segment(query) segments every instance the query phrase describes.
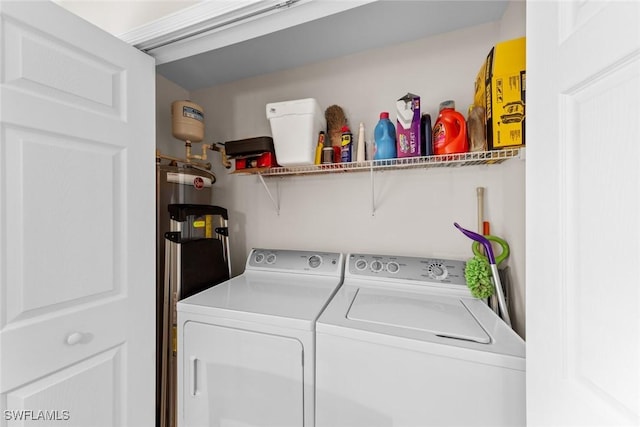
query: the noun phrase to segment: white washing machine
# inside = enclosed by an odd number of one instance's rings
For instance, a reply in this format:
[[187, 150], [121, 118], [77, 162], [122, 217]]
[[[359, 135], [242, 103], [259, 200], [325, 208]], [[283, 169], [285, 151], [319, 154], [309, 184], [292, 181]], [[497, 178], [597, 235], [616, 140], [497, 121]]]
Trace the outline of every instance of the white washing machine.
[[483, 301], [471, 297], [464, 278], [464, 262], [406, 257], [350, 254], [346, 261], [344, 283], [318, 320], [316, 327], [316, 427], [449, 426], [525, 426], [525, 343]]
[[344, 257], [338, 253], [258, 249], [253, 249], [249, 255], [243, 274], [181, 301], [177, 305], [178, 317], [178, 426], [183, 427], [210, 426], [243, 427], [247, 426], [298, 427], [314, 425], [315, 323], [318, 317], [340, 285], [343, 277]]

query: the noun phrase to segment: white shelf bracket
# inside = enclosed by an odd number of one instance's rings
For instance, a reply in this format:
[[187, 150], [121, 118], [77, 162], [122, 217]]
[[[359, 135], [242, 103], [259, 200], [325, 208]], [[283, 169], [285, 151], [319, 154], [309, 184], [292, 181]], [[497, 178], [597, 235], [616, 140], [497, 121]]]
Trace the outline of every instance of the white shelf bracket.
[[258, 176], [272, 203], [275, 209], [278, 216], [280, 215], [280, 208], [279, 191], [279, 187], [277, 181], [276, 184], [276, 193], [277, 197], [275, 199], [273, 196], [271, 192], [262, 175], [263, 174], [258, 174]]
[[375, 212], [376, 208], [375, 203], [375, 194], [374, 175], [373, 162], [374, 161], [370, 162], [370, 172], [371, 192], [371, 216], [375, 216]]
[[520, 147], [518, 150], [518, 152], [517, 157], [521, 160], [526, 160], [526, 147]]

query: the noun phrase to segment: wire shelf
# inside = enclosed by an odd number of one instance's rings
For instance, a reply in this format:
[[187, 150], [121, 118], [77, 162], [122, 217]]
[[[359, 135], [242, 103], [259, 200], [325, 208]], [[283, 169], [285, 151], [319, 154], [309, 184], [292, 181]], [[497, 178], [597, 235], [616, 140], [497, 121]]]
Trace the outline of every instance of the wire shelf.
[[[444, 167], [459, 167], [464, 166], [498, 164], [513, 158], [524, 159], [525, 151], [524, 147], [490, 151], [432, 156], [372, 161], [289, 167], [258, 168], [235, 170], [232, 174], [256, 175], [262, 184], [278, 215], [280, 214], [280, 191], [272, 193], [267, 184], [265, 178], [271, 177], [336, 173], [359, 172], [369, 171], [371, 178], [371, 215], [375, 215], [376, 207], [375, 196], [374, 171]], [[277, 187], [279, 181], [275, 180]]]
[[421, 157], [399, 158], [384, 160], [316, 165], [266, 168], [240, 170], [235, 173], [243, 173], [258, 174], [266, 177], [296, 175], [302, 175], [357, 172], [422, 168], [470, 166], [474, 165], [497, 164], [509, 159], [521, 157], [522, 148], [513, 148], [493, 151], [474, 152]]

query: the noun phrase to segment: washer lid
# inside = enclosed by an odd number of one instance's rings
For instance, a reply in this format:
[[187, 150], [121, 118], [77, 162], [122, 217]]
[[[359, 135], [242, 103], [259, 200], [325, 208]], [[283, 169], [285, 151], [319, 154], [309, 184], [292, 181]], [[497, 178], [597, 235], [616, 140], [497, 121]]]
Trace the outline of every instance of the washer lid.
[[348, 319], [382, 325], [405, 328], [431, 333], [440, 337], [460, 339], [486, 344], [491, 342], [490, 338], [470, 312], [461, 299], [452, 297], [444, 297], [433, 295], [428, 296], [412, 294], [384, 294], [360, 287], [347, 314]]

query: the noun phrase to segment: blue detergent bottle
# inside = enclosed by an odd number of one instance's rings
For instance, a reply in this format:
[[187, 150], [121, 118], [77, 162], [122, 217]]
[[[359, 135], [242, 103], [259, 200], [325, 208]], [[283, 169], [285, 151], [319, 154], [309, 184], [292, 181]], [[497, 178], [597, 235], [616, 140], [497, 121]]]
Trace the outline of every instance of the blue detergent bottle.
[[389, 112], [380, 112], [380, 119], [374, 130], [375, 149], [374, 160], [392, 159], [397, 157], [396, 140], [396, 136], [395, 127], [389, 119]]

